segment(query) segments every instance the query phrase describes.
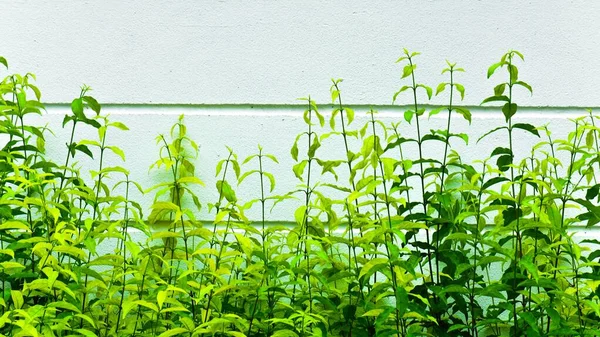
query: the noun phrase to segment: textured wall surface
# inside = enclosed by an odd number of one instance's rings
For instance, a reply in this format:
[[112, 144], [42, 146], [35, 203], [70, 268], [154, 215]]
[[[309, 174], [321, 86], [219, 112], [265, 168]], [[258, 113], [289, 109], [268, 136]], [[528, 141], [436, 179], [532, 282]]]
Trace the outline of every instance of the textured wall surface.
[[[271, 168], [278, 178], [276, 193], [284, 193], [296, 185], [289, 150], [296, 134], [304, 129], [301, 116], [303, 109], [295, 98], [310, 95], [322, 104], [322, 112], [328, 112], [330, 78], [345, 78], [341, 88], [346, 104], [356, 104], [357, 126], [365, 122], [364, 115], [370, 106], [379, 110], [386, 121], [401, 120], [403, 105], [410, 104], [410, 96], [400, 96], [397, 107], [391, 106], [393, 93], [407, 82], [400, 79], [402, 67], [394, 63], [405, 48], [423, 53], [418, 58], [417, 81], [433, 86], [447, 78], [440, 74], [447, 58], [468, 70], [456, 78], [468, 90], [463, 104], [471, 107], [474, 114], [473, 126], [457, 121], [457, 131], [470, 133], [473, 144], [482, 131], [503, 122], [499, 109], [477, 107], [502, 77], [486, 80], [486, 69], [511, 47], [525, 54], [525, 63], [519, 64], [521, 78], [534, 86], [534, 95], [521, 91], [515, 98], [523, 108], [517, 117], [537, 125], [549, 122], [556, 134], [565, 135], [571, 127], [567, 119], [585, 113], [584, 107], [600, 107], [600, 45], [599, 2], [595, 1], [380, 1], [376, 2], [268, 1], [90, 1], [33, 1], [19, 0], [2, 4], [4, 28], [0, 54], [8, 59], [12, 72], [34, 72], [49, 111], [41, 120], [59, 128], [68, 103], [78, 94], [81, 83], [93, 86], [93, 96], [106, 105], [104, 111], [129, 125], [132, 131], [109, 134], [109, 142], [122, 145], [128, 157], [126, 166], [146, 188], [152, 184], [153, 175], [147, 168], [157, 157], [156, 134], [166, 133], [179, 114], [185, 113], [191, 136], [200, 144], [199, 170], [208, 187], [199, 191], [207, 202], [215, 199], [214, 170], [217, 160], [226, 154], [225, 145], [229, 145], [243, 158], [254, 151], [258, 142], [280, 159], [280, 165]], [[499, 135], [487, 143], [470, 147], [464, 154], [473, 158], [506, 141]], [[49, 149], [62, 156], [68, 132], [64, 130], [49, 140]], [[333, 139], [323, 149], [322, 156], [335, 158], [342, 154], [342, 144]], [[289, 203], [275, 210], [271, 218], [278, 220], [290, 219], [294, 205]], [[522, 133], [517, 154], [523, 156], [535, 139]], [[251, 179], [241, 187], [241, 196], [252, 197]], [[425, 129], [441, 127], [443, 120], [434, 118]], [[441, 104], [447, 97], [443, 95], [428, 103]], [[83, 132], [80, 138], [94, 138], [96, 134]], [[93, 168], [94, 164], [81, 160], [81, 166]], [[109, 158], [110, 164], [119, 164], [117, 158]]]
[[522, 69], [522, 77], [535, 87], [535, 95], [524, 103], [531, 106], [600, 106], [600, 96], [596, 93], [600, 84], [600, 26], [597, 19], [600, 8], [600, 1], [582, 1], [513, 0], [507, 1], [330, 1], [208, 1], [184, 0], [173, 2], [151, 0], [125, 1], [42, 1], [21, 0], [3, 3], [2, 7], [4, 27], [1, 53], [11, 61], [14, 71], [30, 71], [39, 75], [46, 102], [69, 102], [81, 83], [91, 84], [105, 103], [166, 103], [233, 104], [244, 103], [285, 104], [294, 103], [295, 98], [311, 93], [319, 100], [326, 100], [330, 77], [344, 78], [348, 103], [391, 104], [391, 93], [397, 89], [400, 69], [394, 62], [404, 48], [424, 52], [418, 61], [422, 82], [432, 84], [444, 79], [439, 74], [445, 59], [457, 62], [469, 71], [461, 80], [468, 87], [467, 104], [478, 104], [492, 86], [485, 84], [485, 69], [511, 47], [526, 54], [526, 63]]

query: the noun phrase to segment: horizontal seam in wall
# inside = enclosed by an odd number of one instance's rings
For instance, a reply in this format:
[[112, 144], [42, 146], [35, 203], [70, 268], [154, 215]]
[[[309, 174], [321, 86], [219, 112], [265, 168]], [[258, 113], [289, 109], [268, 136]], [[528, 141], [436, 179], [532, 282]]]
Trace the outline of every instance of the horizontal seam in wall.
[[[238, 103], [207, 104], [185, 103], [104, 103], [100, 102], [103, 107], [150, 108], [182, 108], [199, 109], [220, 108], [243, 109], [275, 109], [279, 110], [284, 109], [305, 109], [307, 104], [266, 104]], [[345, 107], [357, 109], [397, 109], [402, 110], [412, 108], [412, 104], [401, 105], [383, 104], [353, 104], [344, 104]], [[519, 109], [548, 110], [574, 110], [578, 109], [587, 110], [585, 109], [599, 110], [600, 106], [536, 106], [520, 105]], [[490, 110], [495, 110], [502, 106], [480, 105], [463, 105], [457, 104], [456, 107], [463, 107], [471, 109]], [[48, 107], [70, 107], [70, 103], [62, 103], [42, 103]], [[420, 106], [428, 109], [433, 108], [445, 107], [447, 105], [425, 104], [420, 104]], [[331, 108], [337, 107], [337, 105], [333, 105], [329, 103], [323, 104], [317, 103], [317, 106]]]
[[[273, 116], [301, 116], [306, 109], [306, 105], [264, 104], [138, 104], [119, 104], [110, 103], [101, 105], [113, 115], [147, 115], [154, 114], [217, 115]], [[587, 109], [600, 111], [600, 107], [593, 108], [573, 107], [525, 106], [518, 106], [522, 114], [533, 114], [537, 115], [544, 113], [556, 117], [577, 117], [587, 114]], [[392, 117], [411, 109], [411, 105], [346, 105], [345, 107], [355, 110], [358, 118], [362, 112], [366, 114], [369, 110], [380, 111], [378, 115], [382, 117]], [[460, 107], [490, 115], [496, 115], [501, 113], [501, 106], [486, 106], [464, 105]], [[56, 114], [63, 115], [70, 110], [70, 104], [62, 103], [47, 103], [46, 106], [49, 114]], [[327, 104], [319, 106], [320, 112], [325, 115], [329, 114], [336, 106]], [[420, 105], [427, 110], [446, 107], [441, 105]], [[119, 111], [119, 109], [127, 109], [127, 111]]]

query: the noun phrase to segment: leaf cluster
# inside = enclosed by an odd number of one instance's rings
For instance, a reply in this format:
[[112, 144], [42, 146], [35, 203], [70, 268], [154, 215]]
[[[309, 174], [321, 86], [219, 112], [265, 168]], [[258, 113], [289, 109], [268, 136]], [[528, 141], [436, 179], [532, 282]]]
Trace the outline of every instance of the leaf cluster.
[[[362, 114], [343, 103], [340, 79], [334, 79], [330, 88], [333, 109], [327, 117], [310, 97], [303, 98], [305, 131], [297, 136], [290, 150], [298, 188], [276, 195], [277, 158], [261, 147], [243, 160], [229, 147], [216, 165], [216, 184], [207, 188], [197, 172], [199, 146], [188, 134], [183, 115], [166, 134], [157, 136], [158, 155], [149, 172], [160, 177], [160, 183], [145, 189], [130, 178], [127, 168], [106, 165], [108, 156], [125, 161], [125, 153], [110, 141], [113, 132], [127, 132], [127, 126], [102, 114], [101, 106], [85, 85], [72, 103], [62, 125], [71, 131], [63, 161], [47, 156], [44, 143], [52, 129], [28, 124], [30, 114], [41, 114], [44, 109], [34, 75], [8, 75], [0, 84], [0, 132], [7, 140], [0, 150], [0, 336], [277, 336], [567, 336], [600, 335], [600, 240], [576, 238], [573, 226], [592, 228], [600, 222], [600, 183], [594, 171], [600, 167], [599, 118], [592, 112], [571, 121], [573, 126], [566, 139], [554, 139], [548, 127], [514, 122], [520, 108], [513, 99], [513, 90], [533, 90], [519, 78], [518, 65], [524, 55], [511, 50], [489, 68], [487, 75], [505, 78], [481, 104], [496, 104], [506, 123], [483, 133], [477, 142], [484, 142], [491, 133], [502, 133], [507, 141], [472, 162], [465, 162], [455, 145], [469, 142], [469, 135], [454, 132], [455, 115], [472, 123], [472, 111], [458, 104], [467, 91], [455, 78], [465, 70], [448, 61], [442, 71], [443, 81], [436, 88], [417, 82], [417, 53], [406, 50], [400, 58], [402, 84], [392, 100], [410, 106], [399, 123], [386, 124], [372, 108]], [[283, 202], [294, 204], [293, 223], [271, 220], [269, 211]], [[427, 117], [445, 116], [446, 128], [426, 131]], [[97, 165], [87, 175], [80, 172], [77, 161], [83, 155]], [[428, 109], [425, 104], [435, 95], [446, 97], [448, 104]], [[148, 213], [136, 201], [145, 193], [155, 197]], [[237, 191], [242, 187], [255, 191], [252, 200], [239, 200]], [[517, 151], [516, 142], [538, 140], [527, 152]], [[320, 155], [324, 145], [339, 148], [338, 157]], [[82, 128], [95, 131], [96, 139], [77, 139]], [[207, 208], [212, 219], [196, 218], [203, 206]], [[205, 189], [216, 191], [216, 200], [205, 200]], [[110, 254], [100, 254], [101, 244], [114, 248]], [[258, 218], [247, 218], [249, 210], [258, 211]], [[443, 148], [441, 157], [429, 149]]]

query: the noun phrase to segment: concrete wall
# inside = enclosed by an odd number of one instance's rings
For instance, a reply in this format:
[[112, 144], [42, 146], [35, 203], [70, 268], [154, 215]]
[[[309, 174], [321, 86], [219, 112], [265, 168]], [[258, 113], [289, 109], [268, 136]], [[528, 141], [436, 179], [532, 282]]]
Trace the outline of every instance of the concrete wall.
[[[448, 79], [440, 73], [447, 59], [467, 69], [455, 79], [465, 85], [467, 92], [463, 104], [472, 108], [474, 115], [473, 126], [457, 121], [457, 131], [470, 133], [472, 141], [484, 130], [503, 122], [498, 109], [478, 108], [479, 104], [504, 77], [499, 75], [486, 81], [486, 69], [511, 48], [525, 53], [526, 62], [519, 65], [521, 78], [533, 86], [534, 95], [521, 91], [516, 94], [516, 100], [523, 108], [518, 117], [537, 125], [549, 122], [555, 132], [564, 136], [572, 126], [566, 119], [585, 113], [584, 107], [600, 107], [600, 46], [599, 1], [380, 1], [376, 2], [268, 1], [78, 1], [35, 1], [19, 0], [1, 4], [3, 27], [0, 54], [8, 59], [12, 72], [34, 72], [49, 111], [41, 120], [59, 128], [63, 114], [69, 111], [68, 103], [78, 94], [80, 85], [84, 83], [94, 87], [93, 95], [105, 105], [104, 111], [131, 127], [132, 131], [109, 134], [109, 142], [124, 146], [128, 159], [126, 166], [146, 188], [153, 184], [147, 168], [157, 157], [156, 134], [167, 132], [179, 114], [184, 113], [192, 136], [201, 146], [197, 164], [208, 188], [200, 190], [205, 203], [215, 200], [214, 168], [218, 159], [226, 155], [225, 145], [229, 145], [243, 158], [252, 153], [259, 143], [280, 159], [281, 164], [271, 168], [278, 178], [277, 193], [284, 193], [296, 185], [289, 153], [295, 134], [303, 130], [301, 115], [304, 109], [295, 98], [311, 95], [322, 105], [322, 112], [328, 112], [330, 78], [345, 78], [341, 88], [345, 103], [355, 105], [360, 126], [369, 107], [379, 110], [386, 121], [401, 120], [404, 106], [411, 103], [410, 96], [400, 96], [397, 107], [391, 106], [393, 93], [407, 82], [399, 78], [403, 67], [394, 63], [405, 48], [423, 53], [416, 60], [418, 81], [433, 86]], [[500, 136], [487, 143], [468, 148], [463, 154], [474, 158], [505, 141]], [[65, 130], [49, 141], [49, 149], [62, 156], [69, 131]], [[277, 209], [271, 219], [290, 220], [294, 204]], [[323, 156], [340, 157], [342, 144], [332, 139]], [[535, 140], [522, 133], [517, 153], [524, 155]], [[257, 196], [247, 184], [240, 192], [243, 197]], [[435, 117], [425, 129], [441, 127], [443, 120]], [[442, 95], [428, 103], [441, 105], [448, 97]], [[95, 138], [95, 133], [83, 131], [80, 138]], [[91, 168], [95, 165], [83, 160], [81, 165]], [[109, 164], [120, 164], [116, 158], [109, 158]]]
[[391, 104], [391, 94], [398, 88], [401, 68], [393, 63], [405, 48], [424, 53], [418, 60], [421, 81], [434, 85], [445, 78], [439, 75], [446, 59], [457, 62], [469, 71], [459, 79], [468, 87], [467, 104], [478, 104], [492, 86], [485, 79], [485, 69], [510, 48], [518, 50], [527, 56], [521, 74], [535, 89], [535, 95], [523, 103], [532, 106], [600, 106], [600, 69], [598, 65], [600, 46], [599, 1], [581, 1], [514, 0], [506, 1], [264, 1], [199, 1], [195, 0], [165, 1], [63, 1], [35, 1], [19, 0], [2, 3], [3, 21], [2, 53], [13, 65], [13, 71], [30, 71], [39, 75], [46, 102], [70, 102], [82, 82], [91, 85], [104, 103], [289, 104], [298, 97], [312, 94], [319, 100], [326, 100], [330, 77], [344, 78], [348, 103]]

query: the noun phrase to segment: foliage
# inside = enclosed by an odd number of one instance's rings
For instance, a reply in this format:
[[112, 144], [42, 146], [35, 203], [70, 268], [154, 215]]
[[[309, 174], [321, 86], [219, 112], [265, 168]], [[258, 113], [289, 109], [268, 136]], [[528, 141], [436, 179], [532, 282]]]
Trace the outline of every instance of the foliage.
[[[593, 112], [573, 120], [573, 128], [566, 139], [554, 139], [548, 128], [513, 121], [520, 108], [513, 98], [513, 91], [533, 89], [519, 78], [518, 66], [524, 56], [511, 50], [488, 69], [487, 76], [501, 79], [493, 94], [481, 103], [497, 106], [506, 123], [489, 131], [477, 141], [485, 141], [489, 135], [502, 132], [507, 142], [473, 163], [465, 163], [453, 146], [474, 140], [453, 130], [453, 116], [471, 122], [471, 111], [455, 104], [466, 95], [464, 86], [455, 81], [464, 70], [449, 62], [442, 72], [448, 79], [434, 89], [417, 81], [416, 53], [405, 52], [397, 61], [402, 67], [402, 85], [392, 98], [410, 105], [400, 122], [388, 125], [377, 119], [377, 112], [369, 109], [365, 125], [356, 126], [354, 110], [342, 103], [341, 80], [333, 80], [330, 90], [333, 107], [328, 124], [311, 97], [304, 98], [306, 131], [298, 135], [290, 150], [299, 187], [283, 195], [274, 195], [276, 158], [259, 145], [256, 153], [241, 161], [230, 147], [216, 169], [218, 199], [204, 201], [199, 192], [204, 185], [196, 173], [198, 145], [190, 139], [182, 116], [165, 135], [157, 136], [158, 158], [150, 169], [163, 180], [146, 190], [130, 178], [127, 168], [105, 166], [107, 155], [125, 159], [122, 149], [110, 143], [111, 135], [129, 128], [102, 115], [101, 106], [84, 85], [62, 125], [71, 130], [64, 162], [46, 155], [45, 140], [52, 130], [27, 123], [31, 114], [41, 114], [44, 108], [33, 74], [6, 76], [0, 85], [0, 133], [7, 139], [0, 152], [0, 336], [276, 336], [567, 336], [600, 335], [600, 241], [590, 238], [577, 243], [570, 228], [575, 225], [594, 226], [600, 221], [600, 184], [594, 170], [600, 167], [599, 129]], [[268, 211], [283, 202], [296, 204], [293, 225], [271, 221]], [[445, 114], [446, 128], [426, 132], [427, 115]], [[514, 144], [527, 136], [541, 139], [526, 153], [517, 153]], [[96, 166], [89, 176], [79, 171], [76, 159], [90, 156]], [[241, 183], [256, 191], [254, 200], [239, 200], [235, 191]], [[339, 158], [319, 157], [322, 144], [339, 147]], [[435, 95], [446, 95], [448, 104], [430, 109], [423, 105]], [[147, 215], [135, 198], [148, 193], [155, 197]], [[97, 130], [97, 139], [74, 141], [81, 128]], [[207, 207], [214, 218], [207, 222], [196, 218], [200, 207]], [[110, 245], [115, 251], [107, 255], [98, 254], [98, 245]], [[248, 219], [245, 215], [249, 209], [259, 209], [260, 219]], [[443, 149], [441, 156], [431, 154], [431, 148]], [[132, 232], [145, 239], [133, 240]]]

